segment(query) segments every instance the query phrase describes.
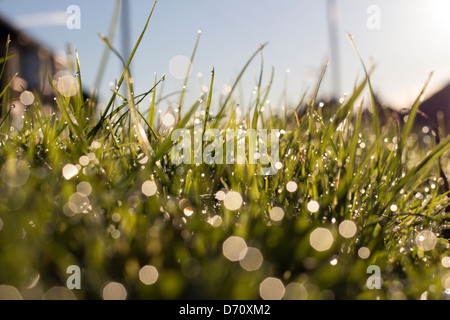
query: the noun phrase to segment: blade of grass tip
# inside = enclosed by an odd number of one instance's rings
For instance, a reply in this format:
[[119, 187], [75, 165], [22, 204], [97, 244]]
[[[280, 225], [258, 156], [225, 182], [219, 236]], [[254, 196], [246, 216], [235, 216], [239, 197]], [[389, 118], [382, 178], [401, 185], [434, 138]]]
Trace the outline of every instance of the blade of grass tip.
[[[440, 127], [444, 129], [442, 132], [445, 132], [445, 130], [442, 119], [444, 117], [439, 117], [441, 116], [437, 114], [438, 122], [442, 122], [441, 125], [440, 125], [436, 123], [426, 114], [419, 109], [416, 111], [422, 116], [429, 121], [433, 128], [436, 133], [435, 140], [436, 145], [439, 145], [441, 140], [440, 135]], [[441, 158], [439, 158], [438, 161], [439, 174], [443, 182], [443, 186], [444, 190], [446, 193], [450, 193], [450, 185], [443, 168]], [[448, 205], [445, 209], [445, 213], [450, 213], [450, 205]], [[448, 223], [449, 220], [444, 221]]]
[[[307, 109], [309, 113], [308, 131], [309, 131], [308, 139], [309, 143], [307, 144], [310, 144], [312, 138], [312, 134], [315, 130], [316, 128], [314, 119], [313, 115], [317, 97], [329, 63], [329, 60], [327, 59], [321, 70], [319, 77], [317, 81], [315, 89], [309, 107]], [[313, 148], [309, 148], [308, 153], [308, 157], [311, 158], [311, 153], [313, 150]], [[316, 161], [311, 161], [310, 163], [311, 167], [311, 171], [313, 169], [314, 163]], [[321, 143], [321, 146], [324, 147], [326, 143]]]
[[263, 101], [267, 101], [267, 99], [272, 87], [275, 73], [275, 67], [272, 67], [271, 72], [271, 74], [269, 82], [267, 87], [265, 91]]
[[[141, 33], [129, 57], [123, 72], [116, 86], [117, 89], [120, 88], [125, 78], [125, 75], [128, 71], [129, 65], [130, 65], [139, 46], [146, 32], [158, 0], [155, 0], [152, 7], [151, 11], [149, 14], [142, 32]], [[116, 90], [115, 90], [103, 112], [101, 118], [96, 126], [92, 128], [88, 135], [89, 142], [94, 139], [94, 137], [103, 125], [110, 109], [113, 104], [117, 94], [118, 90]]]
[[[319, 153], [323, 152], [325, 147], [326, 146], [340, 124], [348, 115], [349, 110], [351, 109], [353, 105], [361, 94], [365, 87], [369, 78], [367, 76], [360, 84], [357, 89], [357, 90], [353, 92], [349, 99], [341, 106], [339, 108], [335, 114], [333, 118], [332, 122], [329, 126], [322, 140], [320, 151]], [[370, 77], [370, 72], [369, 75]]]
[[225, 112], [227, 106], [240, 80], [247, 69], [253, 60], [258, 54], [259, 52], [263, 50], [267, 43], [260, 45], [258, 49], [256, 51], [250, 58], [244, 66], [239, 74], [232, 87], [221, 107], [217, 115], [214, 123], [213, 128], [217, 128], [218, 125]]
[[[264, 94], [264, 97], [262, 101], [265, 102], [268, 100], [268, 97], [272, 87], [275, 73], [275, 69], [276, 68], [272, 67], [271, 72], [271, 74], [269, 82]], [[269, 105], [269, 109], [270, 111], [270, 107]]]
[[393, 188], [386, 198], [388, 199], [383, 208], [382, 213], [391, 204], [397, 194], [412, 177], [419, 172], [426, 166], [433, 161], [439, 158], [444, 153], [450, 149], [450, 136], [445, 139], [438, 145], [434, 147], [432, 151], [417, 165], [413, 168], [402, 178], [399, 181]]
[[116, 137], [113, 131], [113, 127], [111, 122], [109, 118], [106, 119], [108, 120], [106, 120], [109, 126], [110, 135], [113, 143], [114, 148], [119, 152], [120, 158], [123, 166], [126, 168], [128, 164], [127, 165], [126, 159], [121, 147], [120, 146], [119, 142]]
[[[267, 101], [269, 94], [273, 84], [274, 76], [275, 72], [275, 68], [273, 67], [272, 66], [271, 74], [270, 78], [269, 83], [264, 93], [264, 96], [262, 100], [263, 102]], [[254, 129], [256, 130], [257, 123], [259, 115], [259, 111], [258, 109], [258, 113], [256, 116], [257, 118], [254, 124], [256, 124], [255, 125]], [[269, 105], [269, 109], [271, 112], [271, 109]], [[271, 120], [273, 120], [273, 118], [271, 115]], [[260, 118], [262, 119], [263, 122], [264, 120], [264, 118]]]
[[71, 44], [67, 44], [66, 47], [66, 52], [67, 60], [66, 58], [67, 63], [66, 67], [67, 69], [70, 73], [74, 73], [73, 52], [73, 47]]
[[[135, 103], [138, 105], [151, 93], [152, 93], [154, 97], [156, 94], [156, 87], [166, 79], [167, 75], [165, 73], [160, 80], [156, 82], [156, 78], [155, 81], [155, 83], [153, 87], [151, 89], [144, 93], [140, 94], [136, 96], [134, 97], [139, 100]], [[159, 99], [156, 103], [155, 101], [155, 105], [159, 103], [160, 100]]]
[[[83, 107], [84, 103], [83, 87], [82, 82], [81, 75], [81, 71], [78, 52], [79, 51], [75, 50], [75, 54], [76, 70], [77, 70], [76, 75], [77, 80], [78, 84], [78, 108], [75, 110], [81, 112], [81, 108]], [[85, 123], [86, 121], [85, 119], [88, 114], [87, 113], [85, 109], [84, 111], [84, 118], [81, 114], [79, 120], [78, 118], [79, 123]]]
[[299, 101], [299, 102], [296, 107], [295, 109], [295, 113], [298, 114], [300, 110], [301, 106], [302, 106], [308, 92], [308, 89], [306, 89], [303, 94]]
[[211, 72], [211, 79], [207, 102], [206, 106], [204, 122], [202, 138], [204, 135], [206, 130], [208, 115], [209, 117], [210, 105], [211, 107], [212, 97], [213, 87], [215, 75], [215, 69], [213, 68]]
[[403, 130], [400, 146], [400, 151], [402, 151], [403, 150], [406, 143], [406, 141], [412, 128], [419, 108], [423, 97], [427, 87], [430, 81], [433, 74], [433, 72], [432, 71], [429, 75], [427, 80], [422, 88], [422, 89], [415, 101], [412, 107], [408, 116], [408, 119]]
[[[98, 70], [94, 82], [94, 89], [98, 89], [103, 79], [107, 64], [109, 57], [110, 50], [107, 45], [103, 51], [102, 56]], [[108, 33], [107, 37], [113, 41], [114, 41], [119, 22], [119, 17], [121, 5], [122, 0], [116, 0], [116, 2], [113, 14]], [[96, 98], [94, 95], [94, 99]]]
[[202, 32], [199, 29], [197, 38], [192, 55], [191, 56], [189, 65], [185, 80], [183, 85], [179, 104], [178, 109], [178, 119], [180, 119], [181, 115], [181, 110], [184, 103], [185, 95], [190, 74], [192, 69], [192, 65], [197, 51], [201, 36]]
[[18, 73], [16, 73], [11, 79], [5, 87], [0, 93], [0, 98], [6, 93], [8, 89], [11, 85], [14, 80], [18, 75]]
[[4, 63], [15, 56], [17, 54], [11, 54], [5, 57], [1, 57], [0, 60], [0, 64], [3, 64]]
[[75, 134], [82, 143], [83, 150], [86, 151], [87, 149], [87, 143], [85, 137], [78, 124], [74, 123], [75, 118], [70, 115], [69, 111], [73, 114], [70, 108], [70, 98], [67, 98], [61, 95], [58, 91], [50, 76], [49, 77], [49, 82], [54, 92], [56, 92], [56, 99], [58, 107], [60, 108], [72, 133]]
[[259, 110], [260, 101], [260, 97], [262, 82], [264, 67], [264, 58], [263, 51], [260, 52], [261, 56], [261, 62], [259, 78], [257, 89], [257, 94], [256, 98], [254, 114], [253, 115], [252, 128], [256, 130], [258, 120]]
[[313, 95], [311, 104], [311, 108], [314, 109], [317, 97], [320, 89], [328, 67], [329, 63], [329, 59], [327, 59], [321, 70]]
[[353, 134], [351, 139], [346, 157], [348, 156], [350, 160], [346, 168], [347, 178], [345, 180], [350, 181], [354, 171], [354, 165], [356, 157], [357, 148], [359, 137], [362, 119], [362, 114], [364, 102], [364, 99], [362, 99], [358, 111], [354, 129]]
[[136, 113], [140, 116], [147, 126], [149, 130], [149, 133], [155, 138], [157, 142], [159, 142], [159, 138], [158, 137], [153, 129], [147, 121], [143, 114], [138, 110], [140, 109], [135, 108]]
[[121, 55], [112, 45], [110, 41], [105, 35], [101, 34], [99, 34], [100, 39], [106, 44], [107, 48], [117, 56], [121, 62], [123, 66], [123, 68], [127, 68], [127, 63]]
[[283, 95], [283, 105], [285, 105], [285, 107], [288, 103], [288, 76], [290, 73], [291, 72], [290, 69], [287, 69], [285, 72], [284, 82]]
[[297, 127], [300, 128], [301, 124], [300, 125], [300, 120], [298, 115], [297, 112], [294, 112], [295, 117], [296, 119]]
[[378, 110], [376, 105], [374, 93], [372, 85], [370, 80], [369, 73], [366, 67], [359, 50], [353, 38], [353, 36], [348, 33], [346, 33], [353, 47], [356, 52], [359, 59], [361, 63], [366, 76], [368, 80], [368, 85], [370, 93], [372, 108], [373, 119], [373, 123], [375, 128], [375, 131], [377, 138], [380, 134], [380, 127], [379, 123]]
[[8, 34], [7, 37], [5, 48], [4, 62], [2, 62], [2, 68], [0, 74], [0, 80], [3, 76], [6, 65], [6, 61], [8, 60], [8, 55], [9, 47], [11, 42], [10, 38], [10, 34]]
[[2, 127], [6, 120], [7, 120], [10, 113], [12, 109], [12, 105], [8, 110], [6, 114], [2, 117], [2, 120], [0, 124], [0, 128]]

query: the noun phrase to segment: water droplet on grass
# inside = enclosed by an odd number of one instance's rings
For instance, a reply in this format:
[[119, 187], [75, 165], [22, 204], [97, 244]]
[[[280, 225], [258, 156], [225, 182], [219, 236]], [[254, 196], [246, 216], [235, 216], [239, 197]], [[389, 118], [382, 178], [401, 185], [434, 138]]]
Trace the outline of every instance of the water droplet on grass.
[[330, 249], [334, 241], [333, 235], [332, 234], [328, 229], [324, 228], [316, 228], [310, 235], [310, 243], [312, 247], [316, 250], [320, 252]]
[[234, 236], [232, 236], [227, 239], [224, 242], [222, 246], [222, 252], [225, 257], [229, 260], [234, 262], [237, 261], [241, 260], [243, 257], [243, 253], [245, 253], [247, 249], [247, 245], [244, 239], [240, 237]]
[[424, 230], [419, 233], [416, 237], [415, 242], [417, 246], [418, 247], [424, 251], [428, 251], [433, 250], [437, 242], [437, 238], [435, 234], [432, 232], [428, 230]]

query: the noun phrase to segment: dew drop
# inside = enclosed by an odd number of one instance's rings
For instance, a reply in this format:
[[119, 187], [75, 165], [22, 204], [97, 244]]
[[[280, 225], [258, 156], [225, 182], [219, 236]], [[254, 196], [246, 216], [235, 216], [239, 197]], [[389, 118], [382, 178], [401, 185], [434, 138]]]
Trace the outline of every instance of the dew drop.
[[316, 250], [320, 252], [330, 249], [334, 241], [332, 233], [327, 229], [325, 228], [316, 228], [310, 235], [310, 243], [312, 247]]
[[150, 265], [145, 265], [147, 266], [142, 267], [139, 272], [139, 278], [142, 283], [146, 285], [151, 285], [157, 282], [159, 275], [158, 271], [154, 266]]
[[289, 181], [286, 185], [286, 190], [289, 192], [293, 193], [293, 192], [297, 191], [298, 185], [297, 187], [297, 183], [293, 181]]
[[76, 176], [78, 174], [78, 170], [76, 166], [72, 164], [68, 164], [64, 166], [62, 171], [63, 177], [67, 180], [69, 180]]
[[278, 207], [273, 207], [270, 212], [270, 218], [274, 221], [281, 221], [284, 217], [284, 212], [282, 208]]
[[357, 231], [357, 227], [355, 223], [353, 221], [349, 220], [345, 220], [339, 224], [339, 232], [342, 237], [347, 238], [351, 238], [355, 235]]
[[155, 182], [151, 181], [147, 181], [143, 183], [141, 189], [142, 193], [148, 197], [150, 197], [156, 194], [157, 190], [157, 186], [156, 186]]
[[424, 230], [419, 233], [416, 237], [415, 242], [417, 246], [418, 247], [424, 251], [429, 251], [433, 250], [436, 245], [437, 241], [437, 239], [436, 235], [432, 232], [428, 230]]
[[229, 260], [234, 262], [242, 259], [247, 249], [247, 245], [244, 239], [240, 237], [234, 236], [232, 236], [227, 239], [224, 242], [222, 246], [222, 251], [224, 256]]
[[231, 211], [235, 211], [241, 208], [243, 201], [242, 197], [240, 193], [233, 191], [229, 191], [225, 196], [224, 201], [224, 205], [227, 209]]

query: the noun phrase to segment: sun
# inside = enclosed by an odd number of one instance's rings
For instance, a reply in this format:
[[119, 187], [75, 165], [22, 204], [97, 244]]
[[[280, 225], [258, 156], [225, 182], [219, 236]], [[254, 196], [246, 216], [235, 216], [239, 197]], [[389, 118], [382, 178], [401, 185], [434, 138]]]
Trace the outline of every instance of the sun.
[[449, 17], [450, 13], [450, 1], [446, 0], [430, 0], [432, 1], [427, 1], [423, 4], [427, 7], [424, 12], [429, 20], [430, 23], [436, 27], [441, 28], [447, 33], [450, 33], [450, 21]]

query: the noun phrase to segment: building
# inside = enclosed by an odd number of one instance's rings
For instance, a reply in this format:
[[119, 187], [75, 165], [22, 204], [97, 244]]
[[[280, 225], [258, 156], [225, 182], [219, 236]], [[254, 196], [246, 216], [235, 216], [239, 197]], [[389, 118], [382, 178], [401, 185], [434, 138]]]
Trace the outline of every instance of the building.
[[[416, 121], [419, 126], [427, 126], [431, 128], [434, 126], [438, 126], [442, 128], [446, 135], [450, 134], [450, 83], [427, 99], [421, 103], [420, 109], [423, 113], [427, 115], [427, 119], [421, 115], [419, 115]], [[433, 122], [433, 124], [429, 122]]]
[[[428, 127], [427, 133], [438, 128], [440, 133], [444, 134], [445, 136], [450, 134], [450, 83], [435, 93], [421, 103], [414, 122], [413, 131], [414, 132], [420, 133], [424, 127]], [[400, 124], [406, 123], [410, 111], [409, 109], [397, 110], [383, 104], [375, 97], [376, 106], [378, 111], [379, 121], [380, 125], [386, 125], [391, 118], [400, 121]], [[372, 112], [370, 107], [363, 112], [363, 120], [372, 121]]]
[[[57, 55], [47, 48], [16, 28], [3, 17], [0, 16], [0, 57], [5, 57], [6, 43], [9, 35], [10, 39], [8, 55], [15, 55], [7, 61], [5, 68], [5, 72], [1, 80], [1, 89], [12, 80], [11, 86], [12, 90], [10, 99], [16, 99], [25, 89], [39, 94], [40, 99], [46, 112], [51, 112], [53, 109], [53, 103], [54, 94], [48, 80], [49, 76], [53, 76], [59, 72], [66, 70], [67, 60], [65, 56]], [[23, 108], [18, 101], [17, 103], [19, 107], [18, 110]]]

